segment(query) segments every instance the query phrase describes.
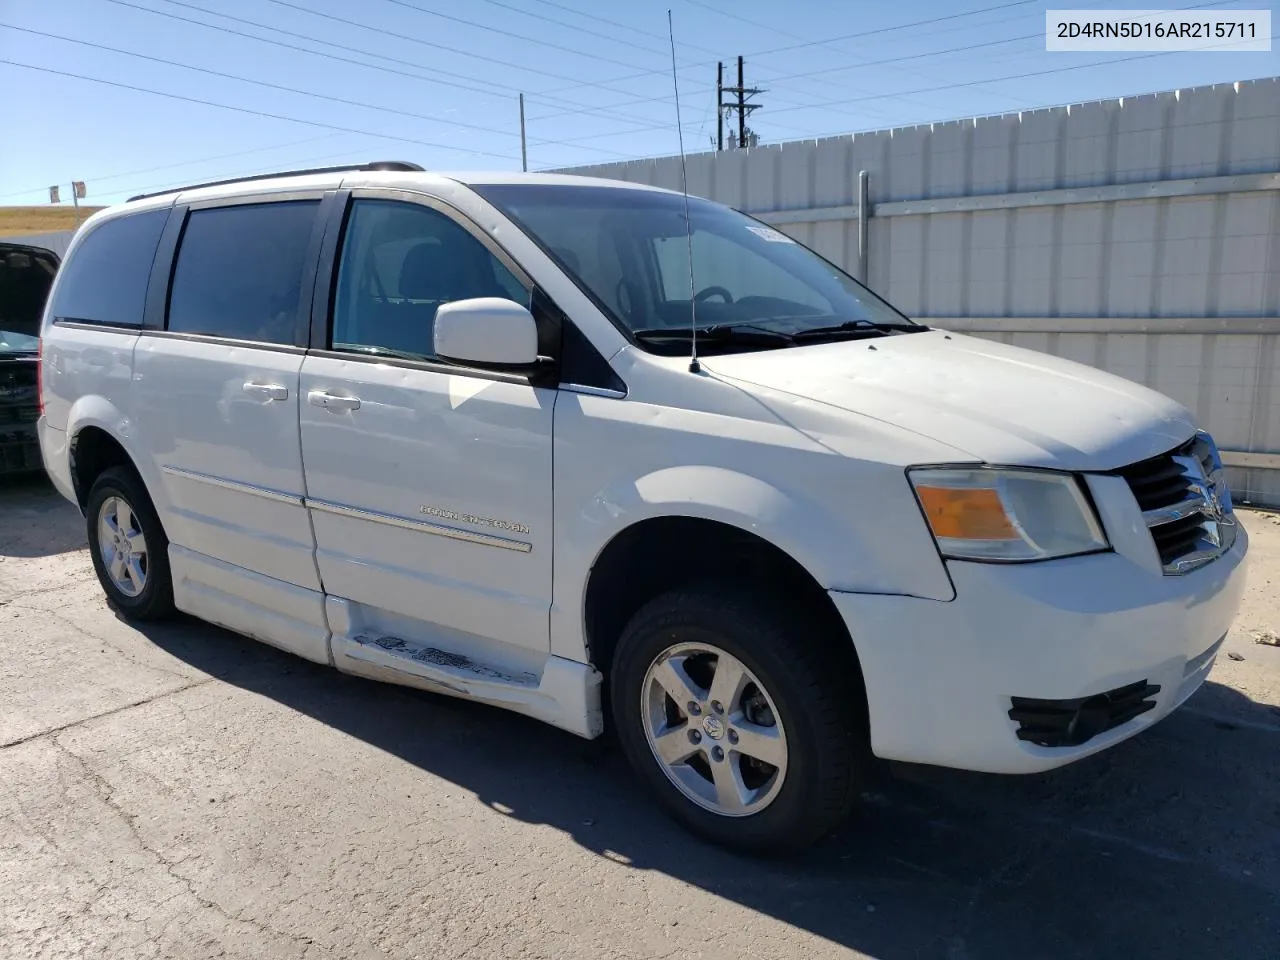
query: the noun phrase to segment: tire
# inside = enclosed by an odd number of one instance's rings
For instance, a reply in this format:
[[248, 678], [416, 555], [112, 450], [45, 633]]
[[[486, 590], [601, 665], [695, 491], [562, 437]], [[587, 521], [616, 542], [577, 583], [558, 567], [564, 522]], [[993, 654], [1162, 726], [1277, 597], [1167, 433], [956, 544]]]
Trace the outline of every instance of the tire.
[[[170, 617], [174, 609], [172, 582], [167, 550], [168, 541], [150, 498], [140, 478], [131, 468], [118, 466], [106, 469], [95, 479], [88, 496], [85, 510], [89, 548], [95, 571], [110, 604], [129, 620], [153, 621]], [[113, 565], [115, 558], [125, 559], [123, 566]]]
[[[861, 678], [832, 653], [828, 638], [815, 637], [812, 623], [757, 592], [733, 586], [714, 585], [663, 594], [636, 612], [619, 639], [611, 672], [610, 698], [617, 737], [632, 767], [665, 808], [682, 824], [710, 842], [749, 854], [775, 856], [795, 852], [823, 837], [848, 814], [867, 773], [869, 754]], [[714, 702], [715, 675], [724, 663], [728, 683], [741, 665], [746, 685], [740, 699], [728, 704]], [[691, 680], [702, 701], [678, 710], [669, 688]], [[693, 755], [673, 764], [658, 759], [659, 748], [672, 759], [688, 751]], [[754, 761], [746, 750], [781, 763]], [[727, 770], [731, 777], [722, 790], [716, 782]], [[705, 647], [723, 653], [727, 659], [701, 652]], [[674, 681], [661, 663], [675, 667]]]

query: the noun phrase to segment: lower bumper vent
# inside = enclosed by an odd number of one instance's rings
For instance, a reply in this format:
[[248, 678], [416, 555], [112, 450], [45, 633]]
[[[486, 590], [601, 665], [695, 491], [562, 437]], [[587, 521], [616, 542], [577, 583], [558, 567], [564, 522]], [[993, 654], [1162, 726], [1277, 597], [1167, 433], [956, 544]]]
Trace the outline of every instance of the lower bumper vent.
[[1017, 739], [1048, 747], [1079, 746], [1096, 736], [1131, 720], [1155, 707], [1154, 697], [1162, 688], [1145, 680], [1093, 696], [1067, 700], [1053, 700], [1013, 697], [1009, 717], [1018, 724]]

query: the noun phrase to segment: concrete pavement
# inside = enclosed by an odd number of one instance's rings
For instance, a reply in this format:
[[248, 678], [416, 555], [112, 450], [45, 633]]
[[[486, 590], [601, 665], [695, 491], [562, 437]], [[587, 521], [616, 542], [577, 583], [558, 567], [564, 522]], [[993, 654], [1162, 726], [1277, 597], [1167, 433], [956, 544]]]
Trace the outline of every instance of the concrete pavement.
[[189, 619], [140, 631], [116, 619], [105, 605], [83, 548], [83, 520], [42, 483], [35, 481], [0, 486], [0, 958], [507, 958], [923, 958], [1276, 957], [1280, 938], [1280, 648], [1253, 643], [1252, 633], [1280, 629], [1280, 522], [1263, 513], [1244, 516], [1255, 541], [1249, 600], [1206, 687], [1185, 708], [1136, 740], [1064, 770], [1027, 778], [998, 778], [925, 768], [892, 767], [859, 816], [819, 848], [792, 863], [758, 863], [691, 840], [648, 803], [608, 743], [591, 743], [496, 709], [350, 678]]

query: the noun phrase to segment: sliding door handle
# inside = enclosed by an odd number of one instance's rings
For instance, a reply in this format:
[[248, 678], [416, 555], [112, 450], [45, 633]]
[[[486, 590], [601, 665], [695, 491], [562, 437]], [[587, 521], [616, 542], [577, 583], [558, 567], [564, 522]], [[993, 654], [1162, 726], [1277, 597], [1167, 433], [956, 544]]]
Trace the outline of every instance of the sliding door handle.
[[318, 390], [308, 392], [308, 403], [314, 406], [321, 407], [335, 413], [359, 409], [361, 402], [358, 397], [345, 396], [337, 395]]
[[288, 400], [289, 392], [287, 387], [279, 384], [250, 382], [244, 382], [243, 391], [250, 396], [262, 400]]

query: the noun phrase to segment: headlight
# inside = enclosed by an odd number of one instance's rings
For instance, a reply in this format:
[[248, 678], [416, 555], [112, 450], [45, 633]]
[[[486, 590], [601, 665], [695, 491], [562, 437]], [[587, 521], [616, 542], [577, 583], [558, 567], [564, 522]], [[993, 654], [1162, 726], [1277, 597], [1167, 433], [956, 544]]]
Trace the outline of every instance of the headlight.
[[1068, 556], [1106, 549], [1108, 542], [1077, 480], [1073, 475], [1038, 471], [1001, 469], [923, 468], [909, 471], [910, 479], [941, 553], [947, 558], [999, 561], [1026, 561]]

